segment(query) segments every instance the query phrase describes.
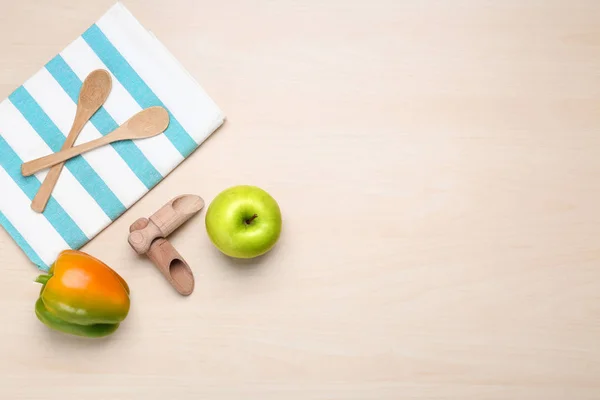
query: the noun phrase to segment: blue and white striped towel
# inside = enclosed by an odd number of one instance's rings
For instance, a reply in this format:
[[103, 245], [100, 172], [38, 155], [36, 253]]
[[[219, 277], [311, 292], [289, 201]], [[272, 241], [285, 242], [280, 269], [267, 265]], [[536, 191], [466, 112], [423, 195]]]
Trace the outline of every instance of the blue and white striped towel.
[[[151, 33], [146, 30], [122, 4], [117, 3], [93, 25], [0, 104], [0, 223], [35, 265], [46, 271], [62, 250], [80, 248], [121, 215], [177, 166], [223, 123], [224, 115], [215, 103]], [[30, 205], [46, 175], [47, 169], [29, 177], [22, 177], [20, 170], [22, 163], [60, 150], [70, 129], [76, 110], [76, 104], [82, 82], [91, 71], [101, 68], [108, 70], [113, 78], [112, 90], [106, 102], [84, 128], [75, 144], [80, 144], [109, 133], [142, 109], [152, 106], [164, 106], [170, 113], [170, 125], [162, 135], [140, 141], [126, 141], [103, 147], [67, 161], [43, 215], [32, 211]]]

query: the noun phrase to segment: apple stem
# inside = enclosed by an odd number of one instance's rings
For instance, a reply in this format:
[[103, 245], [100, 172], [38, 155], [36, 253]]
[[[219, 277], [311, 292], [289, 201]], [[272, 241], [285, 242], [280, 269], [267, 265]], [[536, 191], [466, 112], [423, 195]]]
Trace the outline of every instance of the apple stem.
[[248, 219], [244, 222], [248, 225], [251, 224], [253, 220], [257, 218], [258, 216], [259, 215], [255, 214], [250, 218]]

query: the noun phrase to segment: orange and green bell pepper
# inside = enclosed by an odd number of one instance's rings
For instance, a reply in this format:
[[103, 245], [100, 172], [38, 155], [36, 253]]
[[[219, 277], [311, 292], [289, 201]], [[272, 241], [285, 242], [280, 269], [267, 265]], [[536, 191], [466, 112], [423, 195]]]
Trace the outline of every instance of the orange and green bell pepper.
[[75, 250], [67, 250], [60, 253], [57, 259], [46, 274], [38, 276], [36, 281], [43, 285], [38, 299], [35, 306], [35, 311], [38, 319], [50, 328], [73, 335], [89, 337], [101, 337], [109, 335], [116, 331], [122, 321], [127, 317], [130, 307], [130, 288], [124, 279], [112, 269], [97, 259], [83, 252]]

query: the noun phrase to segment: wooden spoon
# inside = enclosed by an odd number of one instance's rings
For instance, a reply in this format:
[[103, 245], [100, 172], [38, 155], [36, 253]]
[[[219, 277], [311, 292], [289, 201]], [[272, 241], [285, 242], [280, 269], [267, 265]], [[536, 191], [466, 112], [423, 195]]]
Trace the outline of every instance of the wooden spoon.
[[102, 137], [80, 145], [43, 157], [27, 162], [22, 164], [22, 176], [30, 176], [40, 171], [79, 155], [97, 148], [117, 141], [149, 138], [157, 135], [163, 132], [169, 124], [169, 114], [163, 107], [155, 106], [146, 109], [138, 113], [112, 132]]
[[[94, 114], [105, 102], [112, 88], [112, 80], [110, 74], [105, 70], [95, 70], [89, 74], [84, 81], [80, 90], [76, 113], [71, 129], [62, 147], [62, 151], [72, 147], [84, 126]], [[65, 163], [59, 163], [51, 168], [39, 189], [31, 204], [31, 208], [35, 211], [39, 213], [43, 212], [60, 175], [63, 167]]]

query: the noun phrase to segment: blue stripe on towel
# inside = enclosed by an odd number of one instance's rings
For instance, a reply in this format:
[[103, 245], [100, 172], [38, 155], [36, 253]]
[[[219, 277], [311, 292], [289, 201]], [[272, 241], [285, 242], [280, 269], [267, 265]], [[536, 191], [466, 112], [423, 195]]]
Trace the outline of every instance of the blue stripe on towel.
[[[134, 142], [130, 141], [123, 141], [110, 144], [123, 159], [144, 185], [149, 189], [153, 187], [162, 179], [161, 175], [144, 155]], [[82, 84], [82, 82], [61, 56], [59, 54], [46, 65], [46, 68], [54, 78], [71, 98], [76, 103], [78, 102], [79, 94]], [[103, 106], [92, 116], [91, 121], [102, 135], [106, 135], [118, 128], [118, 124], [114, 120], [108, 113]]]
[[11, 223], [0, 210], [0, 223], [15, 241], [19, 247], [23, 250], [30, 260], [40, 268], [46, 271], [49, 269], [49, 266], [41, 260], [41, 259], [35, 251], [23, 237], [20, 233]]
[[[51, 196], [43, 214], [50, 223], [65, 241], [72, 249], [77, 249], [84, 245], [88, 239], [79, 227], [65, 211], [55, 199]], [[42, 184], [35, 175], [24, 177], [21, 173], [21, 166], [23, 162], [1, 135], [0, 137], [0, 154], [3, 154], [0, 158], [0, 164], [13, 180], [32, 201]]]
[[[147, 108], [153, 106], [161, 106], [167, 108], [108, 39], [95, 23], [82, 36], [83, 38], [111, 72], [121, 83], [142, 108]], [[196, 142], [185, 130], [172, 114], [169, 111], [170, 121], [169, 125], [164, 133], [181, 154], [184, 158], [190, 155], [197, 146]]]
[[[111, 220], [115, 220], [126, 210], [125, 207], [106, 184], [103, 180], [82, 156], [77, 156], [65, 162], [65, 167], [69, 169], [73, 175], [88, 192]], [[61, 150], [66, 138], [23, 86], [21, 86], [10, 95], [9, 99], [39, 135], [48, 145], [53, 152], [57, 152]]]

